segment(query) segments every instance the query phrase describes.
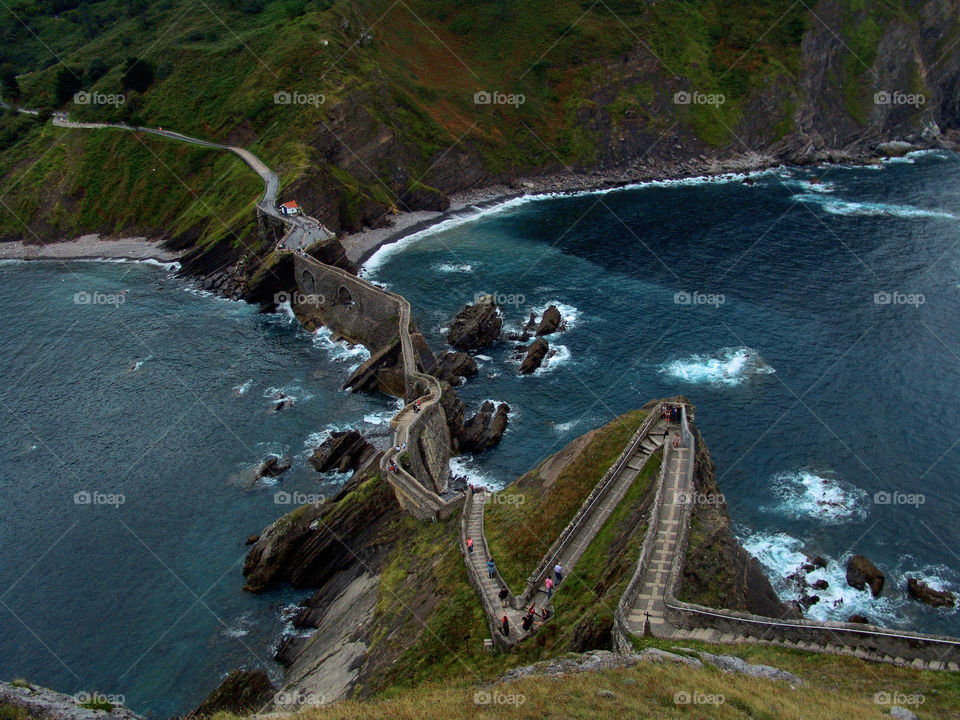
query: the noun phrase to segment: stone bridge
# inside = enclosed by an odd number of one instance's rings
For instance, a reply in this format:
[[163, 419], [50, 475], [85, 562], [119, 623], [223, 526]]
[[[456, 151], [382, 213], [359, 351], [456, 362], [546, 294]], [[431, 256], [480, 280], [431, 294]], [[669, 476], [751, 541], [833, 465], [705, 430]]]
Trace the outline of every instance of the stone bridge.
[[316, 306], [327, 327], [350, 341], [364, 344], [374, 354], [388, 351], [399, 345], [405, 406], [391, 421], [392, 444], [381, 460], [381, 474], [392, 486], [402, 507], [420, 519], [446, 518], [462, 501], [461, 495], [446, 499], [442, 495], [448, 494], [450, 439], [445, 415], [440, 402], [442, 391], [440, 381], [425, 372], [411, 336], [411, 309], [407, 299], [374, 285], [340, 268], [324, 264], [309, 256], [297, 254], [293, 260], [298, 289]]

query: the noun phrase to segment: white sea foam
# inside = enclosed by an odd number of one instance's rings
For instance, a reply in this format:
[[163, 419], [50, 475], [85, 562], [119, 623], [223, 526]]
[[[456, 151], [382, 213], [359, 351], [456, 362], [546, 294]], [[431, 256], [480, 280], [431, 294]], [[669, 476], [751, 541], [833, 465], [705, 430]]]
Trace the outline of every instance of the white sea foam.
[[740, 384], [752, 376], [770, 374], [776, 371], [766, 363], [756, 351], [747, 347], [723, 348], [713, 355], [704, 355], [696, 354], [686, 358], [675, 360], [662, 367], [661, 371], [681, 380], [691, 383], [733, 386]]
[[291, 323], [296, 322], [296, 316], [289, 300], [285, 300], [276, 305], [276, 314], [285, 318]]
[[133, 363], [130, 368], [130, 372], [136, 372], [148, 361], [154, 358], [152, 354], [141, 360], [138, 360]]
[[567, 432], [571, 430], [575, 427], [581, 423], [581, 418], [576, 420], [570, 421], [563, 423], [554, 423], [553, 427], [556, 432], [561, 433]]
[[311, 400], [313, 395], [306, 391], [299, 385], [288, 385], [282, 387], [268, 386], [263, 393], [263, 397], [275, 402], [280, 400], [282, 395], [282, 397], [292, 399], [294, 403]]
[[791, 472], [782, 472], [775, 475], [771, 482], [771, 487], [776, 491], [780, 503], [776, 509], [780, 513], [793, 517], [800, 513], [829, 524], [865, 519], [867, 514], [866, 507], [867, 492], [838, 480], [830, 471], [816, 471], [806, 468]]
[[331, 330], [322, 326], [313, 333], [313, 346], [325, 350], [329, 359], [334, 362], [350, 362], [356, 366], [358, 366], [370, 358], [370, 353], [363, 345], [357, 344], [353, 345], [345, 341], [333, 339]]
[[479, 354], [472, 355], [475, 359], [483, 361], [488, 362], [492, 361], [493, 358], [490, 356]]
[[180, 270], [181, 264], [175, 261], [162, 261], [152, 258], [139, 259], [125, 258], [95, 257], [97, 258], [39, 258], [42, 260], [55, 260], [69, 262], [94, 263], [128, 264], [128, 263], [148, 265], [166, 270], [172, 272]]
[[249, 628], [252, 612], [247, 611], [236, 618], [229, 623], [223, 623], [220, 627], [220, 631], [223, 636], [230, 638], [240, 638], [249, 635]]
[[820, 205], [827, 213], [844, 216], [885, 217], [914, 218], [934, 218], [957, 219], [955, 215], [946, 211], [925, 209], [912, 206], [896, 205], [883, 203], [861, 202], [854, 202], [808, 194], [800, 194], [790, 198], [797, 201]]
[[473, 265], [466, 263], [459, 264], [445, 263], [441, 263], [434, 266], [434, 268], [437, 272], [448, 273], [473, 273]]
[[232, 388], [237, 396], [242, 396], [246, 394], [253, 385], [253, 378], [245, 380], [243, 383], [237, 385]]
[[[765, 569], [778, 596], [785, 601], [800, 599], [801, 589], [786, 577], [797, 572], [806, 579], [807, 587], [803, 592], [820, 597], [820, 602], [813, 604], [804, 614], [811, 619], [845, 621], [851, 614], [862, 614], [876, 624], [896, 623], [899, 609], [907, 602], [902, 596], [883, 596], [874, 599], [870, 592], [857, 590], [846, 584], [846, 566], [852, 554], [848, 553], [838, 559], [826, 557], [827, 567], [804, 574], [800, 567], [809, 561], [800, 540], [785, 533], [754, 533], [740, 541], [745, 549], [758, 560]], [[818, 580], [824, 580], [829, 584], [825, 590], [815, 590], [809, 586]]]
[[491, 490], [498, 490], [504, 487], [505, 483], [477, 467], [475, 459], [469, 455], [462, 455], [451, 458], [449, 462], [452, 476], [466, 477], [467, 483], [477, 486], [485, 487]]
[[539, 368], [531, 374], [535, 376], [541, 376], [556, 370], [562, 365], [570, 361], [572, 356], [568, 347], [560, 344], [550, 345], [550, 349]]
[[562, 320], [562, 326], [568, 331], [574, 329], [578, 324], [581, 318], [581, 312], [574, 306], [556, 300], [531, 308], [532, 312], [536, 315], [537, 323], [541, 318], [550, 305], [554, 305], [560, 313]]

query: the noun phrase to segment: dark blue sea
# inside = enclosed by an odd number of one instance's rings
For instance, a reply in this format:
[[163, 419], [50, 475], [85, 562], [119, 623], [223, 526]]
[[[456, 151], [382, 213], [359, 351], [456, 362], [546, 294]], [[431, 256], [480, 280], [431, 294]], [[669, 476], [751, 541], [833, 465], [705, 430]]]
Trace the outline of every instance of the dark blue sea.
[[[456, 471], [499, 488], [577, 436], [652, 398], [683, 393], [696, 405], [696, 421], [711, 451], [736, 532], [786, 599], [795, 591], [783, 580], [811, 553], [827, 557], [829, 567], [809, 577], [830, 582], [810, 615], [841, 620], [858, 611], [883, 625], [959, 635], [957, 611], [931, 609], [906, 599], [905, 578], [912, 574], [960, 592], [960, 417], [960, 157], [928, 152], [874, 167], [781, 169], [715, 180], [690, 180], [565, 197], [524, 199], [457, 217], [384, 249], [367, 263], [366, 275], [409, 297], [417, 322], [435, 349], [441, 349], [451, 316], [481, 293], [497, 294], [508, 330], [556, 303], [568, 328], [549, 337], [554, 353], [536, 374], [520, 378], [513, 343], [504, 341], [477, 356], [482, 372], [459, 390], [471, 410], [488, 398], [511, 404], [510, 428], [497, 449], [455, 461]], [[319, 475], [307, 465], [305, 451], [331, 429], [353, 427], [382, 436], [397, 403], [388, 397], [350, 395], [337, 389], [366, 354], [303, 331], [285, 314], [268, 315], [197, 291], [167, 268], [135, 263], [6, 263], [0, 264], [0, 300], [6, 312], [0, 331], [0, 455], [7, 473], [0, 485], [0, 678], [24, 677], [69, 692], [123, 694], [131, 708], [162, 718], [191, 709], [232, 667], [263, 667], [278, 677], [271, 650], [289, 631], [289, 607], [306, 594], [284, 589], [256, 597], [241, 593], [244, 540], [289, 509], [277, 492], [330, 493], [344, 477]], [[866, 554], [887, 574], [887, 588], [877, 601], [844, 585], [844, 563], [854, 553]], [[293, 468], [278, 480], [251, 482], [249, 469], [270, 452], [292, 456]], [[296, 398], [292, 408], [271, 413], [277, 390]]]

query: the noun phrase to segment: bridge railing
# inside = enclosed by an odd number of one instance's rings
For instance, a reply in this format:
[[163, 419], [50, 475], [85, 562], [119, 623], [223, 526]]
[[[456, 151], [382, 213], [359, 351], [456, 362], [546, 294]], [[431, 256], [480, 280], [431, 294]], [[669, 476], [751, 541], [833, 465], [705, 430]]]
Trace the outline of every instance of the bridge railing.
[[653, 505], [650, 512], [638, 562], [629, 583], [618, 603], [614, 616], [613, 641], [615, 649], [620, 652], [629, 652], [633, 649], [629, 639], [629, 614], [636, 603], [653, 550], [658, 532], [663, 502], [663, 490], [666, 483], [666, 473], [673, 450], [670, 443], [666, 442], [663, 446], [663, 456]]
[[895, 657], [919, 659], [938, 662], [945, 668], [948, 662], [960, 662], [960, 639], [877, 628], [866, 628], [857, 624], [802, 619], [796, 620], [780, 620], [743, 612], [711, 608], [677, 599], [689, 544], [689, 531], [695, 495], [694, 477], [696, 441], [684, 418], [684, 425], [689, 436], [689, 454], [679, 495], [684, 499], [682, 503], [678, 537], [667, 580], [664, 600], [665, 606], [665, 617], [673, 626], [690, 629], [712, 628], [721, 632], [753, 638], [759, 640], [805, 642], [824, 647], [831, 645]]
[[533, 574], [529, 576], [526, 587], [519, 600], [520, 605], [525, 606], [535, 597], [541, 582], [545, 579], [583, 523], [589, 516], [594, 507], [603, 499], [641, 443], [660, 419], [660, 414], [663, 404], [657, 404], [650, 412], [616, 460], [605, 473], [582, 504], [574, 516], [551, 546]]

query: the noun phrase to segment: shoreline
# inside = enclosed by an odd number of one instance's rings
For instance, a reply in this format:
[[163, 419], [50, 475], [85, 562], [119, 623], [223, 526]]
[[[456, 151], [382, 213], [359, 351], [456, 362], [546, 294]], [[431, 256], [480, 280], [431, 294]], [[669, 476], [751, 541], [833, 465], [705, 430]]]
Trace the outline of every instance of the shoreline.
[[[364, 264], [381, 249], [445, 221], [474, 214], [467, 210], [486, 210], [518, 198], [558, 197], [615, 190], [645, 183], [678, 181], [700, 178], [710, 179], [728, 175], [741, 175], [746, 179], [750, 174], [782, 167], [798, 167], [865, 166], [881, 164], [886, 155], [879, 152], [862, 152], [854, 154], [838, 150], [821, 152], [808, 161], [772, 155], [749, 153], [725, 159], [708, 158], [704, 155], [668, 163], [660, 162], [609, 171], [595, 171], [583, 174], [557, 173], [522, 178], [511, 184], [497, 184], [453, 193], [450, 197], [450, 205], [446, 211], [407, 211], [393, 216], [393, 225], [381, 228], [366, 228], [359, 232], [338, 237], [348, 257], [362, 271]], [[902, 154], [941, 149], [956, 152], [956, 150], [942, 145], [931, 144], [926, 146], [917, 145]]]
[[154, 261], [161, 263], [176, 262], [183, 254], [179, 251], [173, 251], [163, 248], [158, 240], [151, 240], [145, 237], [105, 238], [93, 233], [65, 241], [41, 244], [28, 244], [21, 241], [0, 242], [0, 260], [21, 260], [25, 261], [40, 260], [107, 260]]

